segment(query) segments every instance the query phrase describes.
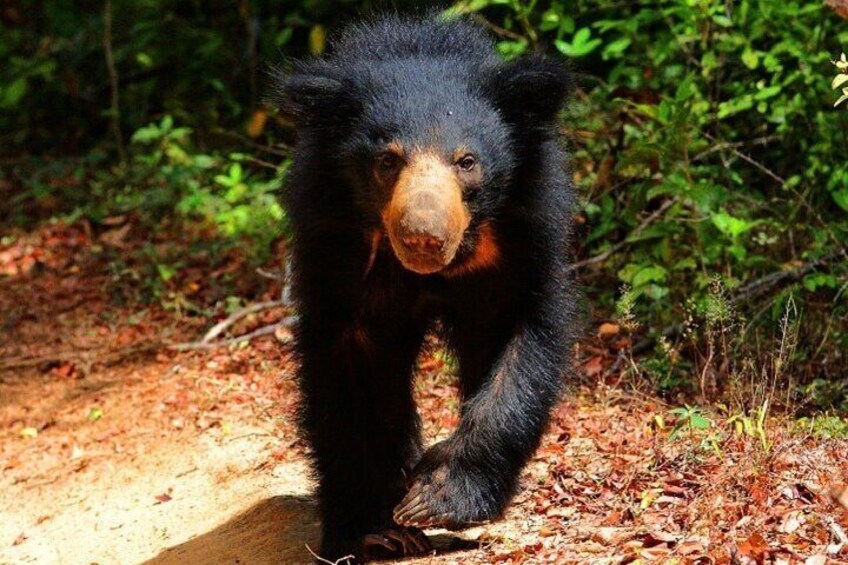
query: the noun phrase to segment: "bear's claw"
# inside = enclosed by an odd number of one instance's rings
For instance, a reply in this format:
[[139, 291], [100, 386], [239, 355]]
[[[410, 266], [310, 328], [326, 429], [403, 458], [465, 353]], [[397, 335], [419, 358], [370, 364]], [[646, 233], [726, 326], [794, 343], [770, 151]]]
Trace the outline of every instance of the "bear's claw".
[[362, 540], [363, 553], [370, 559], [374, 559], [423, 555], [432, 552], [432, 546], [424, 533], [417, 528], [400, 526], [386, 529], [378, 533], [366, 535]]
[[439, 482], [430, 480], [426, 482], [418, 479], [401, 502], [394, 511], [394, 519], [396, 523], [406, 526], [426, 527], [449, 526], [451, 522], [449, 514], [437, 511], [430, 502], [441, 488]]

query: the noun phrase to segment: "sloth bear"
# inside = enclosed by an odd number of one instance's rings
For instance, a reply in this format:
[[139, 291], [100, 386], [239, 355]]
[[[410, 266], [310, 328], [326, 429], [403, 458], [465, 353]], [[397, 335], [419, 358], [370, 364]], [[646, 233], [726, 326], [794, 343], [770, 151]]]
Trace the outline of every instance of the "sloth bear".
[[[320, 555], [332, 561], [351, 554], [356, 561], [429, 552], [430, 544], [421, 527], [459, 528], [499, 517], [515, 491], [520, 471], [537, 446], [567, 371], [575, 325], [577, 294], [568, 272], [568, 242], [575, 196], [565, 168], [565, 154], [557, 142], [555, 119], [570, 87], [566, 66], [534, 55], [504, 64], [482, 29], [465, 19], [388, 16], [350, 27], [333, 43], [329, 56], [296, 63], [292, 72], [276, 74], [274, 84], [281, 111], [293, 119], [299, 134], [283, 199], [292, 227], [293, 291], [300, 317], [295, 332], [302, 400], [300, 424], [313, 458], [323, 538]], [[427, 331], [436, 331], [458, 359], [462, 421], [451, 437], [424, 450], [412, 389], [415, 362]]]

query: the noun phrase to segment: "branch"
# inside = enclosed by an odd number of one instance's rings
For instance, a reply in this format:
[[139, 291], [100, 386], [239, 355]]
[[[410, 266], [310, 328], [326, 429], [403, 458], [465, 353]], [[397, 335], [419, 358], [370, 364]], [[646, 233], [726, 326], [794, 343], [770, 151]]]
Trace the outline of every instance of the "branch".
[[[764, 165], [741, 152], [733, 146], [728, 146], [727, 149], [736, 156], [753, 166], [777, 182], [782, 186], [786, 186], [786, 180]], [[718, 141], [714, 135], [704, 132], [705, 137], [706, 137], [712, 141]]]
[[477, 22], [488, 28], [494, 33], [499, 36], [516, 41], [527, 41], [527, 38], [517, 33], [499, 26], [493, 23], [483, 16], [477, 13], [472, 13], [470, 17]]
[[[291, 328], [297, 320], [297, 316], [292, 315], [287, 317], [276, 323], [264, 326], [246, 334], [225, 340], [214, 342], [205, 342], [201, 341], [197, 342], [172, 344], [167, 346], [170, 349], [180, 351], [195, 350], [214, 349], [220, 347], [225, 347], [249, 341], [257, 337], [273, 334], [280, 328]], [[283, 342], [288, 342], [288, 339]]]
[[241, 309], [235, 312], [222, 321], [214, 325], [203, 337], [199, 342], [205, 344], [210, 342], [223, 332], [228, 328], [246, 316], [265, 310], [284, 306], [282, 300], [275, 300], [254, 304]]
[[606, 251], [585, 260], [580, 261], [573, 264], [568, 267], [567, 272], [573, 272], [591, 264], [602, 262], [632, 242], [630, 238], [642, 232], [655, 221], [669, 208], [678, 200], [674, 199], [668, 199], [658, 209], [653, 212], [644, 220], [624, 239], [614, 245]]
[[115, 139], [117, 149], [121, 162], [126, 162], [127, 156], [120, 124], [119, 85], [119, 79], [115, 64], [112, 43], [112, 5], [111, 0], [105, 0], [104, 5], [104, 17], [103, 44], [106, 65], [109, 77], [110, 87], [110, 128]]
[[132, 345], [114, 350], [107, 347], [90, 349], [81, 351], [77, 349], [71, 351], [6, 359], [0, 362], [0, 372], [23, 368], [34, 367], [47, 364], [66, 361], [79, 365], [87, 364], [89, 358], [95, 358], [97, 364], [110, 365], [122, 359], [132, 355], [160, 350], [164, 346], [161, 342], [156, 341]]
[[223, 136], [237, 140], [250, 147], [269, 154], [282, 157], [288, 157], [289, 153], [279, 148], [258, 143], [235, 132], [216, 127], [211, 133]]

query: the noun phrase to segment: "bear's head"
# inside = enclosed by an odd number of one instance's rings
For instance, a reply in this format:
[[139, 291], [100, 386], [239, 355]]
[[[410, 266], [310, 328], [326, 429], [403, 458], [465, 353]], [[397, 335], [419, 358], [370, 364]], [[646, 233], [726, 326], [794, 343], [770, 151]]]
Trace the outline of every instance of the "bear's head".
[[303, 145], [322, 151], [324, 166], [338, 168], [375, 249], [382, 237], [387, 237], [395, 256], [406, 269], [421, 274], [457, 275], [497, 263], [499, 252], [495, 225], [513, 191], [522, 189], [516, 172], [532, 167], [533, 147], [552, 130], [554, 119], [564, 100], [570, 79], [563, 64], [532, 55], [507, 64], [498, 61], [487, 41], [487, 54], [452, 52], [424, 46], [352, 54], [337, 49], [337, 55], [296, 65], [294, 72], [280, 77], [278, 84], [282, 109], [295, 120]]

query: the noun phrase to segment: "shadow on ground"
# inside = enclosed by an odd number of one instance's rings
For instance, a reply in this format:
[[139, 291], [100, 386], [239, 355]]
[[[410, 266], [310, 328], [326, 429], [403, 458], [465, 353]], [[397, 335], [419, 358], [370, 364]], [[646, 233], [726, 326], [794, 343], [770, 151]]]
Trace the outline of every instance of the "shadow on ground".
[[190, 563], [214, 565], [218, 564], [243, 565], [312, 563], [307, 547], [317, 548], [319, 526], [315, 506], [311, 498], [296, 496], [278, 496], [258, 502], [251, 508], [215, 529], [176, 546], [167, 549], [143, 565], [180, 565]]
[[[253, 507], [213, 530], [181, 544], [167, 549], [142, 565], [183, 565], [187, 563], [210, 565], [263, 565], [315, 563], [306, 546], [318, 550], [319, 524], [313, 499], [300, 496], [278, 496], [257, 503]], [[451, 535], [442, 534], [429, 537], [438, 554], [474, 549], [478, 548], [478, 542]]]

